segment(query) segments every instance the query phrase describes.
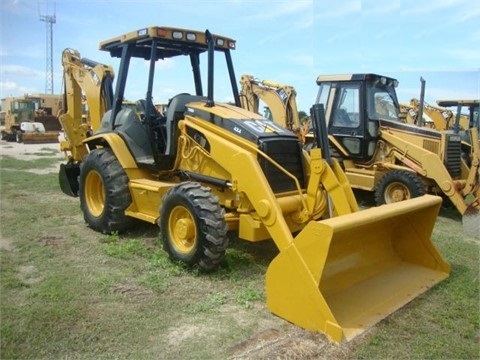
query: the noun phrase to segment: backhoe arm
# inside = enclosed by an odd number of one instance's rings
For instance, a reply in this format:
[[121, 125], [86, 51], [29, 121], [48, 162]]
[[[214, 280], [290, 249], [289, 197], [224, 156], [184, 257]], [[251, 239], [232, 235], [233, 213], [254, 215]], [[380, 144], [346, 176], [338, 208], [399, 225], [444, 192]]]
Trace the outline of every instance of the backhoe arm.
[[[87, 152], [86, 147], [83, 142], [91, 131], [95, 131], [99, 128], [102, 117], [105, 112], [111, 108], [113, 90], [112, 89], [112, 83], [114, 75], [113, 69], [109, 66], [97, 63], [87, 59], [81, 59], [78, 51], [70, 49], [64, 49], [62, 56], [62, 62], [64, 73], [65, 92], [64, 93], [66, 110], [59, 118], [65, 133], [66, 140], [61, 142], [61, 150], [65, 152], [70, 159], [74, 161], [81, 161]], [[86, 123], [82, 118], [83, 112], [82, 107], [85, 102], [88, 106], [88, 118]]]
[[253, 112], [259, 113], [259, 100], [262, 100], [268, 107], [271, 113], [272, 120], [281, 126], [285, 127], [293, 132], [297, 133], [301, 130], [301, 126], [296, 103], [296, 92], [294, 87], [266, 80], [261, 81], [256, 79], [250, 75], [242, 75], [241, 80], [241, 103], [243, 108]]

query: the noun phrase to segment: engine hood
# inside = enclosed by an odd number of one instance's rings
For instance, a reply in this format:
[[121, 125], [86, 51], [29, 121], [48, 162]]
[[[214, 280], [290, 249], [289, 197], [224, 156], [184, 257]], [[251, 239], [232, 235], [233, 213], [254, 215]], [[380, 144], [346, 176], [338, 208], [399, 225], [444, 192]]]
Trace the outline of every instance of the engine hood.
[[417, 126], [400, 122], [398, 121], [386, 120], [378, 120], [381, 127], [391, 128], [410, 133], [418, 134], [422, 136], [425, 136], [438, 139], [441, 138], [441, 134], [439, 131], [432, 129]]
[[287, 138], [298, 139], [296, 135], [287, 129], [282, 127], [270, 120], [260, 115], [229, 104], [217, 103], [211, 107], [207, 107], [204, 102], [194, 102], [186, 105], [186, 114], [207, 120], [224, 129], [245, 139], [258, 144], [262, 139], [279, 138], [285, 139]]

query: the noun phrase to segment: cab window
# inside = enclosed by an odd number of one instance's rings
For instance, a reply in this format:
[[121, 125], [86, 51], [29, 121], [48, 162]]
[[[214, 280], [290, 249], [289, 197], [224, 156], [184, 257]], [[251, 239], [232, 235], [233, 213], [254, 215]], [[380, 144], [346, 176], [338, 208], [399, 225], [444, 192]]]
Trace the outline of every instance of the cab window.
[[338, 100], [335, 105], [334, 110], [332, 124], [333, 126], [338, 127], [357, 128], [360, 124], [360, 117], [359, 98], [360, 87], [357, 85], [343, 85], [337, 89], [338, 95]]

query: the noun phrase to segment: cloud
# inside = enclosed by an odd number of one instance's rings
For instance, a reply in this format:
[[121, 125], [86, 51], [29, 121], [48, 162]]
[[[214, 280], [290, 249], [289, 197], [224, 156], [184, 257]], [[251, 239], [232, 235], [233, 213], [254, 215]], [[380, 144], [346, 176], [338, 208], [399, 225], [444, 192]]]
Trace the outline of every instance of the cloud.
[[320, 6], [316, 2], [314, 11], [315, 13], [316, 21], [334, 20], [340, 18], [344, 18], [350, 15], [355, 14], [359, 14], [361, 10], [362, 0], [348, 0], [346, 1], [322, 1]]
[[473, 18], [479, 18], [480, 16], [480, 7], [476, 9], [472, 9], [471, 7], [466, 7], [468, 8], [463, 8], [460, 10], [464, 12], [453, 20], [457, 23], [461, 23], [464, 22]]
[[[156, 69], [161, 70], [167, 70], [175, 68], [175, 63], [174, 59], [170, 58], [165, 58], [167, 59], [157, 61], [156, 64]], [[147, 63], [148, 65], [148, 62]]]
[[361, 0], [361, 8], [362, 16], [368, 16], [369, 18], [373, 18], [377, 15], [379, 17], [389, 13], [396, 12], [400, 9], [401, 5], [401, 0], [392, 0], [387, 3], [384, 1], [380, 7], [377, 0]]
[[479, 49], [453, 48], [445, 51], [445, 56], [457, 61], [470, 62], [473, 68], [468, 70], [480, 70], [480, 54], [478, 50]]
[[7, 49], [2, 46], [0, 46], [0, 57], [4, 57], [9, 56], [9, 52], [8, 49]]
[[[459, 89], [452, 89], [446, 86], [444, 87], [427, 87], [425, 95], [425, 102], [431, 105], [436, 105], [436, 100], [464, 99], [471, 99], [476, 97], [471, 91]], [[418, 99], [420, 94], [419, 95], [420, 89], [411, 88], [409, 89], [405, 89], [405, 93], [407, 93], [413, 97]]]
[[259, 11], [256, 14], [247, 16], [244, 20], [251, 21], [263, 21], [275, 19], [277, 20], [279, 17], [292, 16], [304, 11], [312, 12], [313, 8], [313, 0], [296, 0], [298, 1], [278, 2], [268, 3], [268, 11]]
[[313, 54], [300, 54], [296, 55], [292, 55], [288, 56], [288, 60], [293, 63], [299, 65], [301, 65], [307, 67], [313, 67], [314, 59], [314, 58]]
[[39, 88], [22, 86], [12, 81], [4, 81], [0, 82], [0, 98], [4, 98], [10, 96], [21, 96], [28, 93], [37, 93], [42, 92], [37, 89]]
[[472, 6], [472, 2], [469, 0], [441, 0], [420, 2], [417, 0], [401, 0], [401, 11], [402, 15], [412, 15], [427, 14], [431, 15], [434, 11], [444, 11], [444, 12], [460, 10], [463, 8], [469, 9], [471, 10]]
[[3, 66], [2, 66], [0, 71], [2, 76], [4, 77], [9, 76], [14, 76], [35, 77], [45, 77], [45, 73], [44, 71], [40, 71], [35, 69], [23, 66], [17, 65], [5, 65]]
[[4, 82], [0, 82], [0, 87], [2, 90], [2, 92], [6, 92], [11, 91], [17, 89], [18, 85], [14, 82], [10, 81], [6, 81]]

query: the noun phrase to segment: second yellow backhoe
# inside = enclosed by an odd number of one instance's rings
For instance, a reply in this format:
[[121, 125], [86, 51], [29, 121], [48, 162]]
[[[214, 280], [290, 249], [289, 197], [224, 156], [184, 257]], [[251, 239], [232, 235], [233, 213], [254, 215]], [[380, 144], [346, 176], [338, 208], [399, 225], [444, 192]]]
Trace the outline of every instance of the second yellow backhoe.
[[[273, 240], [279, 252], [268, 267], [266, 274], [266, 293], [268, 310], [305, 329], [322, 332], [335, 342], [350, 340], [450, 275], [450, 267], [433, 244], [431, 236], [441, 201], [439, 197], [428, 195], [400, 203], [359, 211], [346, 177], [336, 161], [322, 152], [320, 128], [324, 122], [322, 106], [314, 106], [311, 113], [317, 130], [318, 147], [306, 153], [297, 136], [287, 129], [257, 114], [242, 108], [231, 56], [237, 42], [231, 38], [200, 31], [153, 25], [99, 43], [101, 49], [120, 59], [112, 102], [107, 100], [102, 120], [91, 124], [91, 133], [82, 130], [78, 108], [79, 91], [68, 85], [69, 64], [65, 61], [67, 111], [61, 118], [68, 139], [72, 144], [68, 152], [68, 164], [60, 168], [61, 189], [69, 195], [78, 196], [85, 221], [94, 230], [104, 233], [127, 231], [139, 220], [159, 225], [164, 248], [171, 258], [205, 271], [213, 271], [223, 262], [228, 245], [228, 232], [233, 232], [241, 239], [253, 242]], [[180, 92], [170, 100], [165, 114], [158, 113], [153, 104], [154, 84], [167, 87], [159, 62], [172, 57], [179, 62], [186, 57], [193, 75], [193, 94]], [[224, 57], [227, 71], [225, 82], [231, 86], [234, 105], [214, 101], [214, 53]], [[131, 68], [147, 70], [145, 98], [139, 100], [144, 112], [122, 105], [130, 83], [137, 87], [138, 73]], [[97, 63], [83, 60], [84, 74], [93, 78]], [[206, 94], [203, 87], [199, 61], [205, 57], [207, 66]]]
[[49, 94], [28, 94], [18, 97], [9, 97], [2, 99], [2, 105], [4, 113], [5, 128], [1, 132], [1, 140], [14, 141], [27, 144], [38, 143], [57, 143], [59, 140], [60, 125], [58, 119], [59, 111], [61, 107], [61, 96]]
[[[398, 80], [375, 74], [348, 74], [344, 75], [322, 75], [317, 78], [319, 89], [317, 103], [324, 103], [330, 142], [336, 158], [341, 159], [344, 170], [352, 186], [369, 191], [374, 191], [377, 204], [391, 203], [430, 193], [441, 194], [453, 204], [468, 223], [480, 223], [480, 154], [478, 138], [478, 129], [474, 127], [466, 130], [470, 145], [466, 148], [459, 133], [452, 131], [439, 131], [404, 123], [400, 117], [400, 108], [396, 94]], [[478, 237], [478, 225], [474, 228], [464, 227], [465, 232]]]

